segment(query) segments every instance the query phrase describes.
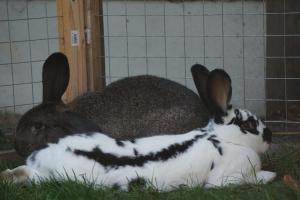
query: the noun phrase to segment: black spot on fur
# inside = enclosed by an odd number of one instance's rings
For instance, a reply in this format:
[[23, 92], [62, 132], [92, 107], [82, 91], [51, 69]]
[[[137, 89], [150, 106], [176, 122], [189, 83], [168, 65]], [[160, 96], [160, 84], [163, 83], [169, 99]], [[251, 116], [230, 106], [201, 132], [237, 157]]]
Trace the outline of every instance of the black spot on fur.
[[123, 142], [119, 140], [115, 140], [117, 145], [121, 147], [124, 147], [124, 143]]
[[197, 140], [202, 138], [206, 136], [208, 133], [203, 133], [205, 134], [197, 135], [193, 138], [195, 138]]
[[36, 160], [36, 155], [38, 152], [39, 151], [34, 151], [30, 156], [29, 160], [32, 162], [35, 162]]
[[134, 147], [133, 152], [134, 150], [134, 155], [137, 156], [138, 154], [138, 152]]
[[127, 166], [135, 166], [142, 167], [145, 163], [150, 162], [161, 161], [165, 161], [169, 159], [174, 158], [180, 154], [184, 153], [187, 149], [191, 147], [197, 140], [206, 136], [208, 134], [204, 134], [200, 135], [197, 135], [192, 139], [183, 142], [179, 144], [177, 143], [171, 145], [166, 148], [165, 148], [160, 151], [155, 153], [151, 152], [150, 153], [145, 155], [127, 156], [119, 156], [109, 153], [105, 153], [98, 147], [96, 147], [91, 151], [74, 150], [75, 155], [84, 156], [90, 159], [92, 159], [104, 166], [106, 168], [113, 168], [117, 169], [118, 167]]
[[214, 162], [213, 161], [210, 168], [211, 172], [214, 168]]
[[71, 152], [72, 151], [70, 147], [67, 147], [65, 151], [67, 152]]
[[223, 155], [223, 151], [221, 147], [219, 145], [218, 150], [219, 154], [222, 155]]
[[196, 128], [195, 130], [197, 131], [206, 132], [206, 129], [204, 128]]
[[215, 148], [217, 148], [220, 142], [220, 141], [216, 139], [216, 135], [213, 135], [209, 137], [208, 138], [207, 140], [211, 141]]
[[223, 155], [223, 152], [221, 147], [220, 146], [220, 141], [217, 139], [215, 138], [217, 138], [216, 135], [212, 135], [206, 139], [211, 142], [213, 145], [218, 151], [220, 155]]
[[234, 124], [234, 123], [236, 120], [235, 116], [233, 119], [232, 117], [232, 120], [226, 125], [229, 125]]
[[242, 120], [242, 116], [239, 110], [237, 109], [234, 110], [236, 117], [240, 120]]
[[214, 121], [216, 124], [224, 124], [224, 119], [223, 121], [222, 116], [215, 116]]
[[131, 139], [130, 142], [134, 144], [136, 141], [135, 139]]
[[249, 113], [247, 113], [247, 116], [250, 116], [246, 119], [248, 120], [243, 121], [242, 115], [238, 109], [235, 109], [235, 113], [236, 117], [235, 117], [227, 124], [229, 125], [234, 124], [238, 126], [243, 133], [247, 134], [248, 132], [253, 134], [258, 135], [259, 133], [257, 129], [257, 127], [259, 124], [258, 120], [254, 120], [256, 119], [254, 117], [249, 115]]
[[119, 190], [120, 190], [121, 187], [120, 186], [118, 183], [114, 183], [112, 186], [112, 189]]

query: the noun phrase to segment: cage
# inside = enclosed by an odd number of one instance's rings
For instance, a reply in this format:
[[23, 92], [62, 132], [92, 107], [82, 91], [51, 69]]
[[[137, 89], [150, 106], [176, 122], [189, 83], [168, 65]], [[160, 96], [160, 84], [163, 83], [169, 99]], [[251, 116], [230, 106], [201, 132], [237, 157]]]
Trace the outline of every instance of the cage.
[[75, 0], [71, 1], [51, 0], [1, 0], [0, 8], [0, 110], [21, 114], [41, 102], [42, 92], [41, 72], [44, 59], [54, 51], [64, 51], [71, 61], [72, 78], [65, 100], [69, 100], [86, 91], [103, 89], [105, 85], [124, 77], [147, 74], [168, 78], [195, 90], [190, 71], [191, 64], [200, 63], [211, 69], [223, 67], [230, 75], [233, 82], [233, 104], [237, 107], [247, 108], [262, 117], [275, 132], [296, 133], [300, 130], [300, 92], [298, 88], [300, 73], [298, 68], [300, 47], [300, 2], [293, 0], [132, 0], [91, 0], [85, 1]]

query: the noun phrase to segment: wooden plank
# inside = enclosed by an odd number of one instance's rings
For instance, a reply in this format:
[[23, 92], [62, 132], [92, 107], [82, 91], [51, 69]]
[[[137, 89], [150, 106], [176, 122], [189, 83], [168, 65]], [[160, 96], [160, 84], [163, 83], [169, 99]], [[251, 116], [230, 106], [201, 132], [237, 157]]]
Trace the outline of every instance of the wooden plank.
[[[77, 96], [82, 94], [87, 91], [87, 83], [86, 60], [86, 43], [84, 33], [84, 21], [85, 17], [84, 8], [84, 1], [80, 0], [57, 0], [57, 4], [58, 10], [63, 15], [59, 19], [60, 35], [63, 39], [63, 44], [61, 44], [61, 51], [65, 53], [68, 58], [70, 66], [70, 82], [64, 97], [64, 101], [70, 101]], [[75, 45], [72, 43], [71, 32], [76, 30], [79, 34], [78, 41], [78, 45]]]
[[56, 1], [57, 9], [58, 22], [58, 26], [59, 42], [59, 50], [62, 52], [64, 52], [64, 39], [63, 34], [64, 30], [63, 21], [62, 16], [63, 18], [62, 0], [58, 0]]
[[[70, 80], [68, 88], [64, 98], [65, 101], [70, 101], [77, 96], [82, 94], [87, 91], [102, 90], [105, 86], [105, 81], [104, 77], [105, 73], [104, 52], [104, 46], [103, 29], [103, 21], [101, 13], [102, 11], [102, 1], [98, 0], [57, 0], [57, 7], [58, 15], [63, 17], [58, 17], [59, 31], [60, 38], [63, 38], [60, 43], [60, 51], [64, 52], [69, 59], [70, 67]], [[71, 39], [71, 31], [75, 30], [79, 32], [79, 37], [78, 46], [72, 45]]]
[[104, 89], [105, 85], [105, 73], [104, 40], [103, 33], [104, 33], [103, 29], [102, 2], [101, 0], [87, 0], [85, 5], [86, 15], [86, 22], [85, 26], [87, 31], [87, 35], [89, 35], [89, 39], [87, 41], [87, 63], [88, 91], [99, 91]]

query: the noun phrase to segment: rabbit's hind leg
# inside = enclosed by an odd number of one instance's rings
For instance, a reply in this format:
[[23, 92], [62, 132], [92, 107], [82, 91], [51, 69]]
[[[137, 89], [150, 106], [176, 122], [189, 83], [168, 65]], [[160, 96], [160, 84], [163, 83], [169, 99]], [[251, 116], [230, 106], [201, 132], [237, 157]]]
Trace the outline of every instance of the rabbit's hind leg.
[[0, 180], [5, 181], [7, 181], [15, 183], [27, 183], [29, 180], [31, 174], [31, 170], [26, 165], [22, 165], [22, 166], [17, 167], [13, 169], [12, 170], [8, 169], [5, 170], [0, 173]]
[[205, 184], [205, 188], [211, 188], [215, 187], [226, 186], [232, 184], [238, 185], [241, 184], [247, 184], [245, 183], [252, 184], [258, 184], [260, 183], [265, 184], [271, 181], [276, 177], [276, 173], [267, 171], [260, 171], [254, 172], [253, 170], [253, 172], [242, 174], [244, 173], [236, 173], [226, 176], [219, 177], [217, 178], [213, 178], [209, 179], [207, 183]]

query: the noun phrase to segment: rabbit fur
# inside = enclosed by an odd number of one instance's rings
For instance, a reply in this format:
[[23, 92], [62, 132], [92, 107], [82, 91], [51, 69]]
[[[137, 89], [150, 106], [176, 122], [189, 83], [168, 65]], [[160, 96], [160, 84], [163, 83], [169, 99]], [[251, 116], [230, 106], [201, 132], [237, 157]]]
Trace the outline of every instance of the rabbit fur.
[[56, 142], [59, 138], [76, 133], [95, 132], [103, 132], [115, 138], [122, 139], [126, 139], [163, 134], [177, 134], [190, 131], [200, 126], [200, 124], [206, 124], [208, 120], [207, 111], [199, 97], [191, 90], [173, 81], [149, 75], [126, 78], [112, 83], [102, 92], [89, 92], [77, 98], [72, 102], [68, 104], [64, 104], [61, 98], [68, 85], [69, 79], [69, 66], [67, 58], [63, 53], [54, 53], [48, 57], [43, 66], [43, 100], [41, 104], [33, 108], [23, 115], [16, 128], [15, 148], [19, 155], [25, 158], [34, 151], [43, 147], [48, 143]]
[[[154, 136], [127, 140], [116, 139], [99, 132], [76, 134], [62, 138], [56, 143], [49, 143], [46, 147], [31, 154], [26, 161], [26, 165], [2, 172], [1, 177], [15, 182], [34, 181], [44, 181], [53, 176], [58, 179], [64, 179], [68, 177], [74, 180], [85, 181], [110, 187], [117, 186], [126, 191], [131, 182], [141, 178], [161, 191], [168, 191], [183, 185], [211, 187], [225, 186], [229, 184], [256, 183], [267, 183], [275, 178], [276, 173], [261, 170], [261, 165], [259, 154], [263, 153], [268, 149], [271, 142], [272, 133], [263, 122], [249, 111], [240, 109], [235, 109], [229, 104], [231, 96], [231, 79], [224, 70], [215, 70], [209, 73], [208, 84], [208, 99], [214, 102], [211, 106], [214, 116], [205, 128], [199, 128], [183, 134]], [[204, 66], [195, 66], [199, 69]]]
[[[21, 182], [28, 179], [34, 181], [42, 181], [53, 177], [65, 180], [67, 176], [73, 180], [86, 181], [111, 187], [116, 185], [127, 191], [129, 182], [142, 178], [149, 181], [161, 191], [168, 191], [179, 186], [184, 185], [193, 187], [198, 185], [207, 187], [224, 186], [230, 184], [269, 182], [275, 178], [275, 173], [261, 170], [259, 154], [265, 152], [269, 146], [271, 133], [265, 126], [262, 121], [258, 119], [248, 111], [236, 109], [230, 109], [227, 116], [223, 118], [225, 124], [217, 124], [212, 120], [206, 128], [194, 130], [185, 134], [155, 136], [123, 141], [114, 139], [102, 133], [79, 134], [65, 137], [61, 139], [56, 143], [51, 143], [45, 148], [35, 152], [28, 157], [26, 164], [11, 171], [6, 171], [1, 174], [7, 177], [9, 173], [15, 182]], [[239, 126], [232, 122], [233, 118], [243, 122], [247, 121], [251, 117], [257, 125], [255, 130], [259, 133], [248, 132], [244, 133]], [[23, 174], [20, 178], [13, 174]], [[238, 119], [238, 113], [243, 117]]]
[[122, 139], [126, 139], [163, 134], [178, 134], [190, 131], [200, 126], [206, 125], [209, 119], [208, 112], [198, 95], [191, 90], [175, 82], [170, 80], [149, 75], [141, 75], [127, 78], [114, 82], [109, 85], [100, 93], [88, 93], [77, 98], [71, 105], [72, 109], [98, 124], [103, 132], [115, 138]]

